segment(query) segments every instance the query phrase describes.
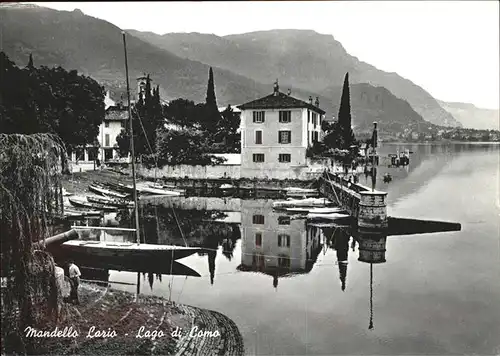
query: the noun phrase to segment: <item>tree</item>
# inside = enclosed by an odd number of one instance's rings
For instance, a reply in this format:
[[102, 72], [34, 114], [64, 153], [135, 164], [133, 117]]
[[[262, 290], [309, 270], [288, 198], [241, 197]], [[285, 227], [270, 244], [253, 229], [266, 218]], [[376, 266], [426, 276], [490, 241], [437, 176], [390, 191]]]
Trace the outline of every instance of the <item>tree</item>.
[[157, 152], [159, 159], [159, 164], [177, 165], [182, 164], [203, 165], [216, 164], [221, 163], [226, 160], [209, 154], [213, 150], [209, 138], [199, 130], [185, 129], [161, 129], [159, 132], [157, 147]]
[[27, 68], [32, 69], [34, 69], [33, 58], [31, 53], [29, 57], [29, 61], [27, 67]]
[[2, 249], [1, 253], [2, 273], [6, 285], [2, 287], [2, 338], [1, 349], [3, 354], [43, 352], [40, 338], [26, 337], [25, 330], [27, 326], [48, 330], [57, 322], [58, 308], [61, 302], [61, 296], [58, 292], [55, 277], [55, 266], [53, 258], [40, 246], [35, 246], [34, 242], [49, 236], [49, 226], [51, 218], [62, 212], [61, 162], [67, 161], [64, 145], [57, 136], [48, 134], [23, 135], [19, 134], [0, 134], [0, 235], [2, 239]]
[[338, 119], [340, 134], [341, 137], [340, 148], [344, 149], [348, 149], [355, 141], [354, 133], [353, 133], [351, 125], [351, 118], [350, 95], [348, 73], [346, 73], [345, 77], [339, 110]]
[[211, 134], [215, 133], [217, 129], [217, 125], [221, 117], [218, 108], [215, 93], [215, 87], [214, 82], [213, 71], [210, 66], [209, 72], [209, 76], [207, 88], [207, 93], [205, 107], [205, 114], [202, 121], [201, 119], [202, 128], [207, 131]]
[[94, 143], [104, 116], [104, 89], [92, 78], [80, 75], [74, 70], [68, 72], [60, 67], [54, 68], [42, 67], [38, 68], [30, 67], [19, 69], [4, 53], [0, 53], [0, 105], [0, 132], [30, 134], [40, 132], [57, 134], [68, 148]]
[[210, 67], [209, 72], [209, 76], [207, 89], [206, 102], [207, 106], [217, 107], [216, 97], [215, 93], [214, 80], [212, 67]]
[[215, 141], [223, 144], [220, 149], [220, 153], [239, 153], [241, 150], [241, 136], [238, 131], [240, 124], [240, 120], [239, 115], [236, 114], [228, 104], [228, 107], [222, 112], [221, 117], [217, 125], [217, 131], [214, 137]]

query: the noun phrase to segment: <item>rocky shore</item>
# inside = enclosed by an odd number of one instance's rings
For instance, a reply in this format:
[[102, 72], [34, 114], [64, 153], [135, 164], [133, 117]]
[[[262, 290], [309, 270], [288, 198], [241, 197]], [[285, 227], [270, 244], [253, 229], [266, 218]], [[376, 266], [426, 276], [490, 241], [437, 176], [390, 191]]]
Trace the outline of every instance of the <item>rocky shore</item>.
[[[211, 355], [242, 355], [244, 352], [242, 336], [234, 322], [225, 316], [217, 312], [175, 303], [158, 297], [136, 295], [89, 283], [82, 283], [80, 287], [80, 305], [65, 303], [62, 309], [58, 330], [62, 332], [66, 329], [66, 337], [47, 338], [47, 347], [43, 353], [62, 355]], [[70, 293], [65, 290], [63, 294]]]

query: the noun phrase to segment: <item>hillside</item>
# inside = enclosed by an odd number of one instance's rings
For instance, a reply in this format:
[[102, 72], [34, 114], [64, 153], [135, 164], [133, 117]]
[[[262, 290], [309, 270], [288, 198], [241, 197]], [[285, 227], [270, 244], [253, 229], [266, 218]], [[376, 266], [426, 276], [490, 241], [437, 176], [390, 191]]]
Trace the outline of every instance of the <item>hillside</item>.
[[[61, 66], [67, 69], [75, 69], [98, 80], [116, 91], [125, 88], [125, 70], [121, 29], [108, 22], [85, 15], [80, 11], [58, 11], [41, 7], [29, 6], [11, 6], [1, 5], [0, 10], [0, 31], [2, 35], [1, 48], [18, 66], [27, 64], [29, 54], [33, 53], [34, 65]], [[197, 101], [205, 101], [209, 65], [184, 59], [132, 36], [127, 36], [127, 45], [131, 85], [134, 90], [136, 86], [134, 78], [145, 72], [151, 74], [155, 84], [160, 84], [162, 96], [167, 99], [182, 97]], [[255, 99], [269, 87], [244, 77], [222, 69], [214, 68], [217, 98], [221, 105]]]
[[468, 103], [462, 103], [438, 101], [442, 107], [453, 115], [465, 128], [487, 129], [500, 130], [500, 117], [499, 110], [479, 108], [472, 104]]
[[310, 30], [280, 30], [264, 31], [220, 37], [214, 35], [195, 33], [174, 33], [159, 35], [153, 33], [128, 30], [132, 34], [161, 48], [168, 50], [181, 57], [199, 61], [226, 69], [264, 83], [271, 83], [277, 76], [283, 84], [316, 92], [321, 92], [330, 86], [341, 85], [345, 73], [349, 72], [353, 83], [369, 83], [375, 86], [382, 86], [391, 91], [394, 95], [407, 101], [426, 120], [439, 125], [452, 126], [461, 126], [450, 113], [444, 110], [432, 96], [421, 87], [395, 73], [384, 72], [348, 54], [344, 47], [330, 35], [323, 35]]
[[[0, 30], [3, 37], [1, 49], [20, 66], [27, 64], [29, 54], [33, 53], [35, 66], [45, 65], [54, 66], [60, 65], [69, 70], [75, 69], [98, 80], [112, 91], [112, 95], [116, 100], [125, 90], [125, 82], [122, 35], [119, 28], [108, 22], [84, 15], [81, 11], [76, 10], [72, 12], [52, 10], [40, 7], [23, 5], [9, 6], [1, 5], [0, 10]], [[172, 99], [181, 97], [200, 102], [205, 100], [208, 71], [208, 66], [200, 62], [182, 58], [133, 36], [127, 36], [127, 44], [132, 93], [135, 93], [135, 77], [145, 72], [151, 74], [155, 84], [160, 84], [162, 99]], [[411, 107], [386, 90], [380, 95], [381, 88], [375, 88], [367, 84], [353, 86], [352, 93], [353, 121], [360, 129], [364, 129], [374, 121], [378, 121], [383, 129], [384, 124], [406, 119], [420, 117]], [[217, 100], [220, 106], [229, 104], [236, 105], [270, 94], [273, 89], [271, 84], [263, 84], [227, 70], [214, 68]], [[313, 91], [291, 87], [293, 96], [306, 101], [311, 96], [319, 96], [321, 108], [327, 112], [327, 119], [337, 115], [340, 98], [340, 88], [328, 89], [319, 95]], [[357, 100], [358, 88], [369, 98], [381, 97], [384, 104], [380, 106], [377, 100]], [[281, 90], [285, 93], [289, 87], [280, 80]], [[199, 43], [206, 43], [209, 37], [215, 38], [215, 43], [220, 43], [218, 37], [207, 35], [207, 40]]]

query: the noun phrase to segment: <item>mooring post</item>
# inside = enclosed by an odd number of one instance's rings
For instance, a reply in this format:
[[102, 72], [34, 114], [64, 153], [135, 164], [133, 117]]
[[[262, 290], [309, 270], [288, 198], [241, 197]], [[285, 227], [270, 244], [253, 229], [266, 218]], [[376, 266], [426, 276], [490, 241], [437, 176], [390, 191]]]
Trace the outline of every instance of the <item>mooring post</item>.
[[386, 202], [387, 192], [375, 191], [360, 191], [360, 198], [358, 220], [358, 225], [360, 228], [373, 229], [384, 229], [388, 227], [387, 218], [387, 206]]

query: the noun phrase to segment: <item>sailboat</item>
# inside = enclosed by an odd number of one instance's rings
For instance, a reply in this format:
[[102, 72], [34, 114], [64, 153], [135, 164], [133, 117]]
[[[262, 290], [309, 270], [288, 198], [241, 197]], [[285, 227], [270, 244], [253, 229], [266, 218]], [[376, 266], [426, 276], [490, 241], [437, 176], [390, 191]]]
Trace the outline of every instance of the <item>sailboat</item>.
[[122, 258], [143, 260], [150, 258], [156, 258], [166, 260], [173, 260], [180, 259], [201, 251], [200, 248], [176, 246], [174, 245], [164, 245], [141, 243], [140, 239], [138, 203], [136, 180], [135, 159], [133, 133], [133, 128], [130, 101], [129, 79], [125, 32], [122, 32], [124, 46], [126, 75], [128, 106], [128, 112], [131, 132], [130, 136], [131, 160], [133, 184], [132, 191], [134, 201], [135, 223], [135, 229], [126, 229], [103, 227], [80, 227], [83, 229], [97, 229], [104, 230], [108, 229], [119, 230], [132, 230], [136, 232], [136, 243], [124, 242], [91, 241], [77, 240], [71, 240], [63, 243], [61, 247], [66, 250], [81, 256], [94, 256], [104, 258]]

